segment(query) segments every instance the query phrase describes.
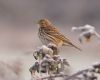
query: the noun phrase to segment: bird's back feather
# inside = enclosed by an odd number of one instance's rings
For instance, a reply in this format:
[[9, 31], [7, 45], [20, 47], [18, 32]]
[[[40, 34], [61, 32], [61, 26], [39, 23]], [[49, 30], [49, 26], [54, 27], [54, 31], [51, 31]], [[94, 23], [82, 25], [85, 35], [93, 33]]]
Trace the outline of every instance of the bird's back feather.
[[57, 30], [58, 29], [53, 26], [49, 26], [47, 27], [42, 27], [44, 30], [47, 35], [48, 33], [48, 37], [49, 35], [54, 41], [55, 43], [55, 41], [59, 43], [62, 41], [63, 43], [63, 45], [71, 46], [77, 48], [75, 49], [81, 50], [81, 49], [72, 43], [70, 39], [66, 37]]

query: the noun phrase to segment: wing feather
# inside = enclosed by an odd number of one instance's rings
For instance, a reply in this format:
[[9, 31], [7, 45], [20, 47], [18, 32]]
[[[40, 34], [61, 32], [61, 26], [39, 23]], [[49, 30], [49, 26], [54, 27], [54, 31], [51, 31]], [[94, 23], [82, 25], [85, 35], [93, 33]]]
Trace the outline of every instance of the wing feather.
[[78, 49], [78, 50], [82, 50], [80, 48], [73, 44], [69, 38], [67, 38], [57, 30], [58, 29], [53, 26], [48, 26], [50, 27], [46, 28], [44, 26], [45, 32], [46, 33], [51, 36], [55, 37], [55, 38], [60, 40], [64, 42], [63, 45], [72, 46]]

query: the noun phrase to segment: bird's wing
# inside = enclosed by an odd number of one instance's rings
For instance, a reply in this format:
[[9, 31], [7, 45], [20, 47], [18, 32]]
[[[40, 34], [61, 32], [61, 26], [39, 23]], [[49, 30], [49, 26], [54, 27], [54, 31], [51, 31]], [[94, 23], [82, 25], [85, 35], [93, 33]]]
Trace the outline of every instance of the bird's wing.
[[50, 26], [51, 27], [45, 28], [47, 30], [45, 30], [48, 35], [49, 33], [49, 35], [54, 37], [64, 42], [64, 45], [72, 46], [78, 49], [78, 50], [82, 50], [80, 48], [73, 44], [69, 38], [67, 38], [62, 34], [54, 27]]
[[46, 33], [50, 35], [55, 37], [56, 38], [65, 42], [68, 41], [66, 42], [70, 42], [70, 39], [67, 38], [57, 30], [57, 28], [50, 26], [52, 27], [45, 28]]

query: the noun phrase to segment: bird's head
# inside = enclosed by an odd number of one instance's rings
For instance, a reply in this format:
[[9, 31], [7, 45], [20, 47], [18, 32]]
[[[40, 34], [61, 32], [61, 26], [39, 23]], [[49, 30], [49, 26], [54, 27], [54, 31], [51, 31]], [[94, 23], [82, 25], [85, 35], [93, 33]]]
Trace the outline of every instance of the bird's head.
[[46, 27], [52, 24], [51, 23], [48, 19], [40, 19], [38, 22], [39, 26], [42, 27]]

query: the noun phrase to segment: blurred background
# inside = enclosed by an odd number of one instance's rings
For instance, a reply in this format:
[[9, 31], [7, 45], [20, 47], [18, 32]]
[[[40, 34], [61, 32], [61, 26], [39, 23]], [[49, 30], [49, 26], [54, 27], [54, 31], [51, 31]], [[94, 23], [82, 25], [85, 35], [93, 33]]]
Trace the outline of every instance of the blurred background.
[[82, 68], [84, 68], [93, 63], [98, 61], [99, 63], [100, 59], [100, 45], [98, 40], [94, 37], [92, 41], [89, 43], [84, 42], [83, 44], [79, 44], [78, 39], [77, 41], [78, 35], [77, 33], [71, 33], [71, 27], [76, 26], [83, 26], [87, 24], [94, 26], [99, 34], [100, 34], [100, 1], [98, 0], [0, 0], [0, 58], [0, 80], [28, 80], [32, 77], [31, 76], [28, 70], [32, 65], [34, 62], [33, 56], [32, 55], [34, 50], [38, 47], [42, 45], [39, 39], [38, 40], [37, 31], [38, 33], [37, 21], [42, 18], [46, 18], [50, 20], [53, 24], [57, 26], [57, 27], [64, 35], [69, 36], [72, 40], [80, 45], [83, 50], [84, 51], [80, 52], [75, 49], [67, 47], [63, 47], [60, 52], [61, 56], [67, 59], [71, 65], [73, 71], [76, 71]]

